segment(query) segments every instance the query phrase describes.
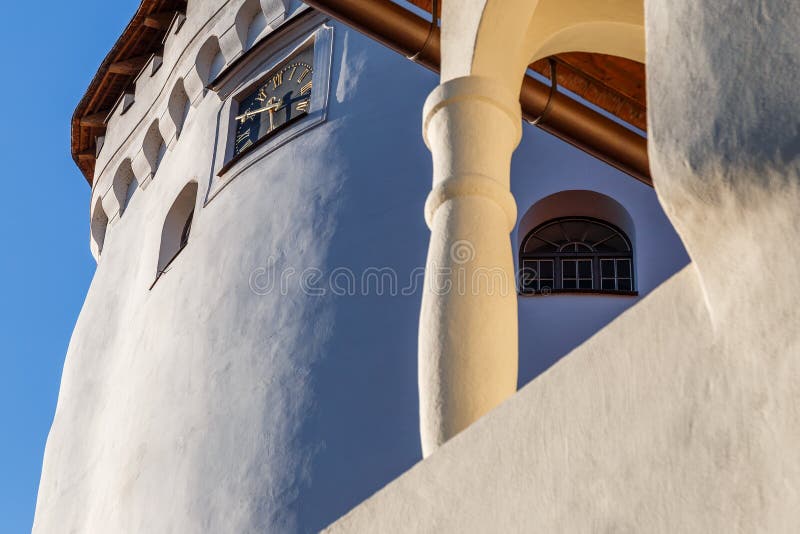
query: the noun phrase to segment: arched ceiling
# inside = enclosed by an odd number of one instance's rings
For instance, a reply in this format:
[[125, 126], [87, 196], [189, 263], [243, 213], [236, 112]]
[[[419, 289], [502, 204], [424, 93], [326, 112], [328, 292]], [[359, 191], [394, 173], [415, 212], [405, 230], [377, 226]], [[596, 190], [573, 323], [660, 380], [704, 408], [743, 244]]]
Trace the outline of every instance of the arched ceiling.
[[[600, 54], [577, 52], [571, 52], [557, 55], [553, 57], [557, 63], [557, 77], [558, 85], [571, 91], [593, 104], [641, 130], [646, 131], [646, 101], [645, 68], [644, 64], [624, 58]], [[548, 61], [544, 59], [531, 64], [531, 69], [549, 78], [550, 74]], [[433, 0], [409, 0], [409, 2], [430, 13], [432, 10]]]

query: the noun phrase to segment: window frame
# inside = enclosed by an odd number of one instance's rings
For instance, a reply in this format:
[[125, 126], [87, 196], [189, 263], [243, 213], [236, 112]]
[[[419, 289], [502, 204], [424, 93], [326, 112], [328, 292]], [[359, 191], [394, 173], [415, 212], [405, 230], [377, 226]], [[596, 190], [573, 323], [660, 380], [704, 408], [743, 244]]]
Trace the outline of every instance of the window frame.
[[[564, 216], [546, 220], [529, 231], [521, 242], [519, 249], [518, 295], [523, 296], [534, 296], [556, 294], [593, 294], [631, 296], [638, 296], [636, 285], [634, 254], [632, 243], [625, 232], [617, 226], [604, 220], [585, 216]], [[575, 240], [576, 251], [559, 250], [554, 252], [525, 252], [526, 244], [539, 232], [553, 225], [576, 221], [606, 227], [614, 233], [604, 241], [620, 235], [627, 247], [628, 251], [599, 251]], [[537, 266], [543, 261], [551, 261], [553, 265], [552, 277], [543, 280], [552, 281], [552, 286], [548, 288], [537, 277], [534, 281], [529, 278], [529, 266], [535, 261]], [[575, 275], [566, 277], [567, 281], [574, 281], [576, 288], [564, 288], [565, 277], [564, 268], [566, 262], [576, 262]], [[602, 261], [614, 261], [614, 278], [603, 277]], [[617, 272], [617, 262], [627, 260], [629, 265], [629, 277], [619, 276]], [[579, 262], [590, 262], [590, 276], [580, 276]], [[603, 289], [603, 280], [614, 279], [614, 289]], [[630, 280], [630, 289], [618, 289], [621, 281]], [[580, 287], [581, 282], [590, 279], [592, 288]], [[584, 246], [587, 250], [578, 251], [578, 246]], [[569, 242], [561, 247], [568, 246], [574, 242]]]

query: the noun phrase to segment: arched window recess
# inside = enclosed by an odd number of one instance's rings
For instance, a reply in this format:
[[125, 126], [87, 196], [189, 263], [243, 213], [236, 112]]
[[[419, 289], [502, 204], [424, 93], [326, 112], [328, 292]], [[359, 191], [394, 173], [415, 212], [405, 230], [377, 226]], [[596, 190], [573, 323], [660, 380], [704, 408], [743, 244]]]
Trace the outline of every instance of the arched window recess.
[[621, 229], [605, 221], [587, 217], [561, 217], [540, 224], [525, 236], [520, 249], [520, 293], [527, 295], [558, 293], [602, 293], [628, 295], [636, 295], [634, 272], [633, 251], [630, 240]]
[[175, 260], [189, 243], [193, 220], [198, 187], [197, 183], [192, 181], [183, 188], [171, 206], [165, 218], [162, 230], [158, 259], [156, 277], [151, 289], [162, 275], [168, 271]]

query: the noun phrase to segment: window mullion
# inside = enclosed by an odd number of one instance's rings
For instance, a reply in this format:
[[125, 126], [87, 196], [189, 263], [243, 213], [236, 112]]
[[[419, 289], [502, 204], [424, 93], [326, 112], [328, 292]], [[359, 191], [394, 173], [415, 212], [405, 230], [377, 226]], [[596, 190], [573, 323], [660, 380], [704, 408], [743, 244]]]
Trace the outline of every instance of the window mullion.
[[560, 256], [556, 256], [554, 259], [554, 287], [553, 289], [563, 289], [563, 285], [562, 264], [561, 265], [562, 259]]

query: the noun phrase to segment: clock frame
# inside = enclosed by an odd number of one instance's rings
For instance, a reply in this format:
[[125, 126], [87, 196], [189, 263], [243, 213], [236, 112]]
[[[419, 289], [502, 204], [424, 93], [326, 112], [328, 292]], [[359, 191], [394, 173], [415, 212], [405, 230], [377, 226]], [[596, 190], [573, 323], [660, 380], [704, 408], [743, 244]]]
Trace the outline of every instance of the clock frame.
[[[330, 75], [333, 52], [333, 27], [327, 24], [323, 14], [309, 10], [286, 23], [238, 59], [219, 78], [211, 89], [216, 91], [223, 104], [219, 117], [219, 133], [217, 138], [213, 172], [206, 201], [206, 205], [225, 186], [254, 163], [303, 133], [326, 120], [330, 85]], [[267, 107], [270, 97], [277, 99], [273, 80], [279, 72], [282, 78], [277, 86], [285, 88], [294, 63], [306, 63], [312, 67], [297, 85], [297, 80], [305, 70], [298, 68], [290, 78], [300, 90], [290, 92], [291, 108], [274, 110], [272, 128], [268, 110], [250, 114], [258, 117], [251, 121], [244, 121], [249, 132], [242, 128], [242, 115]], [[257, 95], [262, 101], [257, 109], [251, 106]], [[272, 89], [260, 96], [260, 90], [266, 86]], [[257, 122], [259, 127], [257, 134], [254, 127]]]
[[234, 136], [233, 157], [238, 156], [254, 146], [264, 138], [274, 135], [281, 129], [308, 114], [311, 109], [311, 96], [313, 88], [314, 52], [313, 43], [307, 43], [305, 47], [295, 51], [280, 64], [268, 73], [264, 81], [238, 102], [238, 112], [235, 118], [237, 124]]

